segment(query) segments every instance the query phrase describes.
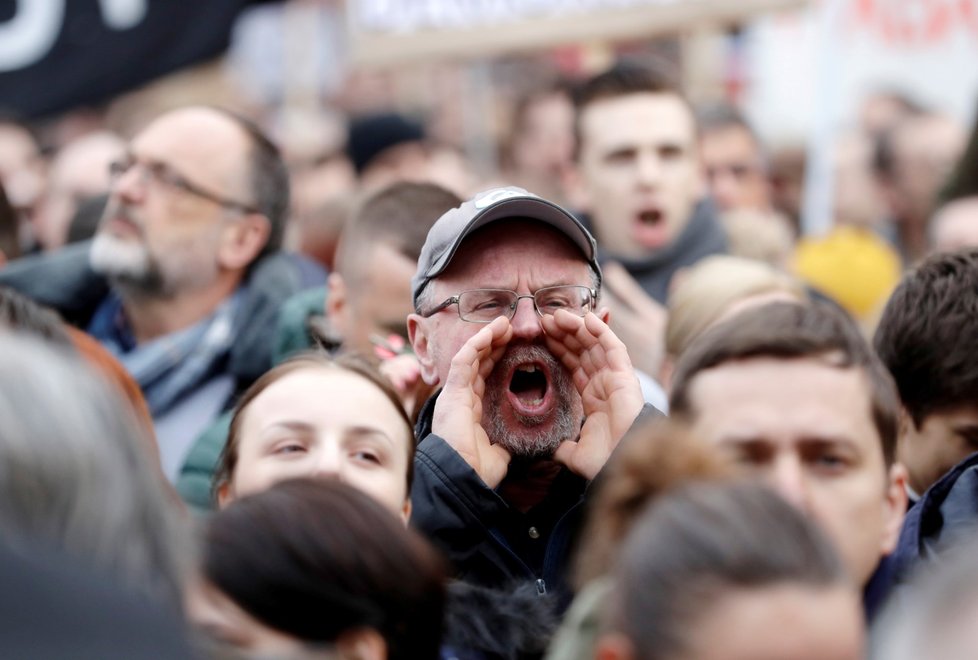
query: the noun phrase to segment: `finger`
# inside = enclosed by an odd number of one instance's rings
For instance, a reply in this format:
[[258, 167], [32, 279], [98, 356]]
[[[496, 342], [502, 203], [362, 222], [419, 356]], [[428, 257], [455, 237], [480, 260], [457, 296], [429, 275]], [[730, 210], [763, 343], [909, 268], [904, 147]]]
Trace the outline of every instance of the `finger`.
[[625, 345], [603, 321], [593, 313], [589, 313], [584, 320], [584, 324], [587, 328], [589, 335], [595, 339], [597, 344], [603, 349], [605, 361], [614, 368], [631, 368], [631, 362]]
[[563, 344], [570, 350], [574, 352], [580, 352], [584, 350], [591, 341], [587, 336], [589, 333], [586, 328], [583, 318], [570, 313], [564, 310], [558, 310], [552, 317], [555, 324], [561, 332], [555, 334], [555, 338]]

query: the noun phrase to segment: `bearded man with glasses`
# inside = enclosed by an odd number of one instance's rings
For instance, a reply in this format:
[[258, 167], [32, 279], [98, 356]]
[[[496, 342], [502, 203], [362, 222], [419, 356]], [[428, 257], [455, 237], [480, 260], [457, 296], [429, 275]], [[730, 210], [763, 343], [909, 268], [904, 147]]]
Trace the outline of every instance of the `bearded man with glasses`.
[[624, 345], [607, 326], [608, 311], [600, 306], [601, 276], [594, 239], [576, 218], [557, 206], [517, 187], [488, 190], [442, 216], [429, 232], [412, 285], [416, 312], [408, 317], [409, 336], [426, 382], [441, 389], [425, 404], [419, 416], [412, 522], [446, 552], [462, 580], [496, 587], [530, 580], [540, 593], [556, 593], [558, 606], [567, 603], [566, 571], [571, 542], [576, 533], [587, 488], [644, 408], [641, 389]]
[[122, 157], [110, 165], [111, 185], [107, 206], [94, 239], [41, 257], [12, 262], [0, 275], [0, 284], [7, 284], [62, 313], [65, 318], [88, 331], [121, 361], [140, 385], [153, 417], [165, 474], [174, 480], [191, 443], [243, 389], [271, 366], [271, 348], [279, 305], [302, 287], [324, 282], [324, 273], [307, 262], [279, 252], [289, 200], [287, 170], [276, 148], [251, 122], [218, 108], [188, 107], [162, 114], [134, 136]]

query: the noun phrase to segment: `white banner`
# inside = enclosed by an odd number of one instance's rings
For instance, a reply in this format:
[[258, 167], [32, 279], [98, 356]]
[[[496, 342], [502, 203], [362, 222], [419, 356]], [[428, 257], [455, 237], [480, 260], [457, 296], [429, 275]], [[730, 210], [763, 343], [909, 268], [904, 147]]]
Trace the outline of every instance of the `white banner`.
[[630, 40], [677, 32], [708, 23], [719, 24], [737, 22], [761, 13], [806, 5], [808, 0], [348, 0], [347, 9], [354, 63], [391, 66], [421, 60], [486, 56], [518, 51], [538, 50], [566, 44], [602, 40]]

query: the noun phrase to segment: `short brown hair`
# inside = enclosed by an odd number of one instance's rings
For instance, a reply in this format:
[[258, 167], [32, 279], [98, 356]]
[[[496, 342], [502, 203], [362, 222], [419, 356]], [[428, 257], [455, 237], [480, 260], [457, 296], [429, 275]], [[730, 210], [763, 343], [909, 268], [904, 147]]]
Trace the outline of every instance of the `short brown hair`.
[[212, 493], [215, 499], [220, 487], [231, 482], [237, 464], [241, 430], [244, 414], [251, 402], [268, 387], [293, 372], [311, 368], [331, 368], [349, 372], [362, 377], [379, 389], [395, 407], [405, 424], [408, 434], [407, 493], [412, 486], [415, 443], [413, 428], [397, 392], [376, 367], [363, 356], [349, 351], [333, 358], [323, 350], [310, 350], [292, 356], [262, 375], [245, 391], [234, 408], [226, 442], [219, 458], [217, 468], [213, 476]]
[[899, 402], [893, 379], [851, 319], [840, 310], [826, 303], [813, 302], [809, 304], [775, 303], [742, 313], [712, 328], [695, 340], [678, 361], [670, 401], [670, 411], [676, 415], [695, 419], [696, 413], [690, 395], [692, 383], [700, 372], [734, 361], [765, 357], [783, 359], [824, 359], [825, 363], [842, 368], [854, 368], [863, 371], [869, 383], [872, 418], [881, 442], [886, 465], [893, 463], [898, 429]]
[[353, 213], [343, 229], [336, 255], [336, 270], [349, 285], [358, 281], [365, 267], [364, 252], [379, 243], [386, 244], [408, 259], [417, 262], [430, 229], [445, 212], [460, 205], [462, 201], [457, 195], [434, 183], [399, 182], [386, 187], [366, 198]]
[[975, 345], [978, 340], [978, 248], [963, 251], [933, 255], [907, 274], [892, 295], [883, 312], [874, 339], [876, 350], [896, 382], [901, 401], [918, 429], [929, 414], [966, 404], [978, 406], [978, 352]]
[[624, 61], [617, 63], [607, 70], [587, 80], [574, 91], [573, 97], [576, 118], [574, 123], [575, 141], [575, 159], [579, 158], [582, 142], [581, 118], [587, 107], [592, 104], [603, 100], [644, 93], [676, 95], [688, 106], [692, 117], [693, 111], [682, 91], [675, 74], [661, 66], [646, 66], [634, 62]]

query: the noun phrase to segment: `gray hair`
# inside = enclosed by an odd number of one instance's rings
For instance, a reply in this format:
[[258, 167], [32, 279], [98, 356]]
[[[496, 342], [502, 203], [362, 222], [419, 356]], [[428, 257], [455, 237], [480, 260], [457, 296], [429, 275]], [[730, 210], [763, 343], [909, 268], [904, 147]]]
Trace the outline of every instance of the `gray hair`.
[[19, 540], [45, 542], [119, 577], [125, 585], [175, 608], [181, 608], [183, 579], [192, 559], [188, 522], [178, 510], [149, 454], [143, 428], [123, 400], [78, 358], [54, 346], [26, 336], [0, 334], [0, 482], [0, 536], [16, 548]]

